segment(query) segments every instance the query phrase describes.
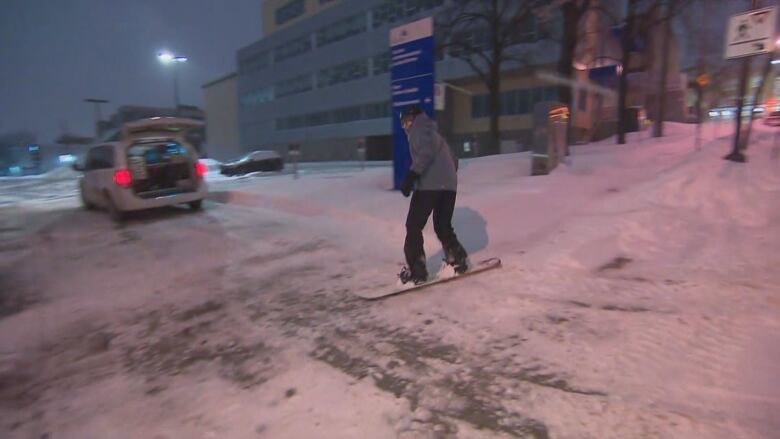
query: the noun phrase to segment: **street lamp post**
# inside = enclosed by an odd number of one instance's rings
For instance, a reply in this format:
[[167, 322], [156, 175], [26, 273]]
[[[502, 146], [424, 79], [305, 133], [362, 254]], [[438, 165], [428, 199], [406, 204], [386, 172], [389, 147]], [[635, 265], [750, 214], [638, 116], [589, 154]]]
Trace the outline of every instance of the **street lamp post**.
[[159, 61], [165, 65], [171, 65], [173, 71], [174, 81], [174, 102], [176, 115], [179, 111], [180, 101], [179, 96], [178, 73], [177, 65], [187, 62], [187, 57], [179, 55], [175, 55], [167, 51], [161, 51], [157, 56]]

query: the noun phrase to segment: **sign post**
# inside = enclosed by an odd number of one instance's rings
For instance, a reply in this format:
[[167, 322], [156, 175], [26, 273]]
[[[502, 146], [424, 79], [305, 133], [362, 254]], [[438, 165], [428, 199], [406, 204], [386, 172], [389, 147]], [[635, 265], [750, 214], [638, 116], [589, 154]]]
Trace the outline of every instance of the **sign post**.
[[753, 0], [753, 10], [732, 16], [729, 21], [726, 35], [724, 55], [725, 59], [732, 59], [745, 58], [742, 63], [738, 94], [736, 121], [736, 130], [732, 152], [723, 158], [737, 162], [746, 162], [746, 157], [741, 150], [742, 118], [745, 91], [748, 81], [750, 66], [750, 57], [774, 52], [775, 44], [776, 20], [776, 8], [772, 7], [760, 9], [755, 9], [757, 5], [757, 0]]
[[735, 15], [730, 18], [726, 34], [725, 49], [725, 59], [733, 59], [770, 53], [774, 51], [776, 26], [776, 7], [768, 7], [760, 9], [756, 9]]
[[406, 107], [417, 106], [424, 110], [429, 117], [434, 118], [434, 55], [433, 22], [432, 16], [391, 29], [390, 34], [391, 64], [391, 88], [393, 143], [394, 189], [399, 189], [411, 164], [411, 160], [407, 137], [400, 123], [400, 114]]

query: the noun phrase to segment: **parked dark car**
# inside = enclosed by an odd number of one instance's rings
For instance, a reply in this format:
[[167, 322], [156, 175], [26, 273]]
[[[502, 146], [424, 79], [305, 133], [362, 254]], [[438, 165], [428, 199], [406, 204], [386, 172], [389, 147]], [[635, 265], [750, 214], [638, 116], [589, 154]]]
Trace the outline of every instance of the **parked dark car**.
[[764, 120], [764, 124], [770, 126], [780, 126], [780, 111], [774, 111], [768, 114]]
[[254, 172], [262, 172], [281, 171], [284, 166], [282, 157], [276, 151], [255, 151], [240, 159], [235, 161], [223, 163], [220, 168], [220, 173], [227, 176], [243, 175]]

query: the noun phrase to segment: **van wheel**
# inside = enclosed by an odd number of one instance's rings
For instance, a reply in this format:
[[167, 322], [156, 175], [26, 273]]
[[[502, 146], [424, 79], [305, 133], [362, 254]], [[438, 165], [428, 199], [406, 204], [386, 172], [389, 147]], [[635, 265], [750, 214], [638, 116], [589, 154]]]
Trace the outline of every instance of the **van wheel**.
[[114, 222], [119, 223], [123, 222], [126, 218], [126, 212], [119, 210], [109, 195], [105, 193], [106, 205], [109, 214], [111, 218]]
[[87, 210], [94, 210], [95, 206], [87, 200], [84, 191], [83, 185], [84, 184], [80, 185], [80, 195], [82, 206]]
[[202, 199], [200, 200], [193, 201], [188, 203], [189, 207], [194, 211], [198, 211], [202, 210], [202, 205], [203, 201]]

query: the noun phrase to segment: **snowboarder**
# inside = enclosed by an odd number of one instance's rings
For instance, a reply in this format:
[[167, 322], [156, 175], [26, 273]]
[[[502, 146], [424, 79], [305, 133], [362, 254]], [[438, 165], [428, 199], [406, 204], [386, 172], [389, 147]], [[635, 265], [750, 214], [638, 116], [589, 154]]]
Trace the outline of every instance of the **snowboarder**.
[[457, 161], [446, 141], [438, 134], [436, 124], [418, 107], [414, 106], [406, 109], [400, 115], [402, 126], [407, 133], [412, 161], [412, 165], [400, 187], [401, 191], [406, 198], [413, 192], [406, 221], [406, 237], [404, 247], [406, 265], [399, 275], [404, 284], [411, 282], [417, 285], [427, 282], [428, 277], [424, 248], [423, 231], [429, 216], [433, 213], [434, 230], [443, 247], [445, 257], [444, 262], [452, 266], [455, 272], [461, 274], [468, 270], [467, 253], [457, 238], [452, 223], [457, 187]]

